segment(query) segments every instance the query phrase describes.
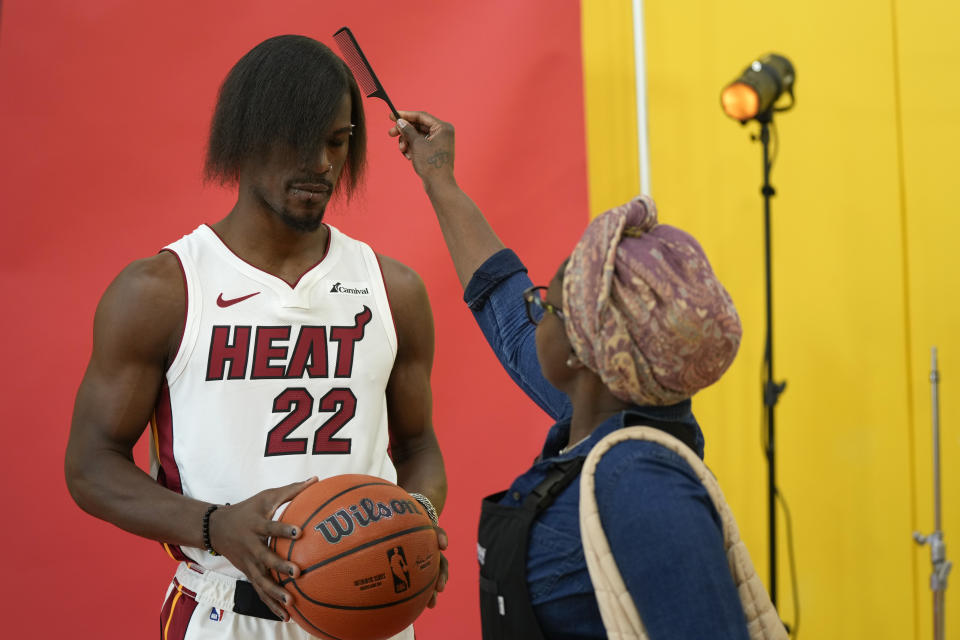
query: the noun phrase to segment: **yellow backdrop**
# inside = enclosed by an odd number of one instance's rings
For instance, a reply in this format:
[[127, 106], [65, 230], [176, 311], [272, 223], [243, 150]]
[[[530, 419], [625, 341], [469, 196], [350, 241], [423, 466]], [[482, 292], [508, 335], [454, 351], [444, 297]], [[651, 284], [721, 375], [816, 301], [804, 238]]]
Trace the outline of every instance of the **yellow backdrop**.
[[[960, 495], [960, 413], [956, 401], [960, 387], [960, 304], [956, 297], [960, 255], [951, 245], [960, 231], [960, 189], [954, 156], [960, 145], [960, 88], [955, 81], [960, 62], [960, 5], [951, 1], [812, 0], [794, 3], [646, 0], [645, 15], [652, 187], [662, 221], [685, 228], [699, 238], [741, 312], [745, 336], [737, 360], [720, 384], [697, 395], [693, 404], [707, 437], [707, 461], [721, 481], [761, 578], [768, 577], [766, 465], [762, 452], [761, 371], [765, 328], [760, 144], [751, 140], [759, 125], [742, 126], [722, 115], [719, 90], [756, 57], [772, 51], [789, 56], [797, 69], [797, 108], [776, 117], [778, 151], [771, 180], [778, 193], [772, 202], [775, 378], [788, 382], [776, 412], [778, 480], [792, 514], [801, 638], [932, 638], [929, 549], [915, 546], [911, 531], [929, 533], [933, 525], [931, 444], [930, 347], [939, 347], [944, 528], [948, 557], [957, 558], [960, 518], [955, 506]], [[583, 48], [591, 214], [596, 214], [638, 193], [631, 8], [628, 0], [582, 0]], [[785, 525], [781, 514], [778, 588], [781, 617], [795, 622]], [[957, 585], [947, 589], [947, 637], [960, 630], [960, 596]]]

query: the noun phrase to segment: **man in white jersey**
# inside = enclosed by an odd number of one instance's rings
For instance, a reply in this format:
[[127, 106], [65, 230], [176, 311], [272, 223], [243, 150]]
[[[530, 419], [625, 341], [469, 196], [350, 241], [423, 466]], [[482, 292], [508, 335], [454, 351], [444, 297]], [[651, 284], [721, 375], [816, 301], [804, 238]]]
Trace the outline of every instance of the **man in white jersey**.
[[[261, 43], [236, 63], [221, 88], [211, 128], [206, 165], [206, 178], [238, 186], [237, 203], [224, 219], [202, 226], [152, 257], [136, 261], [122, 271], [105, 292], [95, 315], [93, 353], [77, 396], [65, 465], [68, 488], [81, 508], [134, 534], [160, 541], [180, 563], [161, 614], [162, 638], [308, 638], [289, 618], [282, 605], [289, 596], [269, 575], [298, 576], [301, 568], [268, 550], [267, 537], [299, 538], [301, 530], [272, 519], [276, 509], [318, 478], [361, 472], [394, 481], [414, 495], [434, 518], [445, 501], [446, 481], [441, 453], [432, 426], [430, 376], [434, 349], [432, 316], [424, 284], [415, 272], [321, 221], [333, 191], [353, 192], [365, 167], [366, 132], [360, 92], [346, 65], [324, 45], [303, 36], [280, 36]], [[152, 474], [143, 473], [133, 462], [132, 448], [150, 422]], [[442, 591], [447, 578], [445, 559], [435, 590]], [[440, 548], [446, 548], [446, 535], [438, 529]], [[412, 638], [412, 627], [397, 637]]]

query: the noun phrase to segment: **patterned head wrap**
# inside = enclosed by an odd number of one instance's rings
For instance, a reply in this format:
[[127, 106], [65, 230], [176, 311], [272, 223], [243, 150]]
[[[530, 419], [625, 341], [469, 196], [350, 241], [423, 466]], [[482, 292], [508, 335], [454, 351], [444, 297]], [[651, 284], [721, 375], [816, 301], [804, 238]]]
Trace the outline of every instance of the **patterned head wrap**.
[[674, 227], [658, 224], [655, 203], [647, 196], [640, 197], [604, 213], [591, 222], [571, 255], [563, 280], [563, 307], [566, 332], [577, 357], [598, 375], [616, 397], [640, 405], [669, 405], [690, 397], [697, 391], [717, 381], [734, 359], [742, 334], [740, 321], [730, 296], [717, 279], [699, 243], [687, 233]]

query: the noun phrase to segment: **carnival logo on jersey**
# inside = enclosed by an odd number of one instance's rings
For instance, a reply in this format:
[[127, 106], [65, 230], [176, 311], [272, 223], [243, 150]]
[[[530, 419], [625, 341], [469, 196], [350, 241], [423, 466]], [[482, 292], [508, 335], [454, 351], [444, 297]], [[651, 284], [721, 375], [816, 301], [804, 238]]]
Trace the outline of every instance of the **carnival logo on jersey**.
[[333, 284], [330, 290], [330, 293], [336, 293], [356, 295], [369, 295], [370, 292], [369, 287], [366, 283], [361, 284], [357, 283], [342, 283], [338, 281]]

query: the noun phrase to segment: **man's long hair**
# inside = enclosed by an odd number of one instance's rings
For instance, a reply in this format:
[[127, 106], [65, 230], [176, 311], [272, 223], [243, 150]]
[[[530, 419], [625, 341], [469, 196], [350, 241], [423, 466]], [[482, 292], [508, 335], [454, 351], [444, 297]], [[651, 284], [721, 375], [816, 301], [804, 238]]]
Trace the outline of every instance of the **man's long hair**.
[[242, 57], [229, 72], [221, 87], [211, 124], [204, 173], [206, 179], [224, 184], [237, 182], [242, 165], [247, 159], [265, 156], [277, 145], [293, 150], [301, 162], [310, 162], [323, 145], [343, 96], [348, 90], [351, 97], [351, 121], [355, 126], [350, 140], [347, 161], [337, 189], [344, 186], [348, 197], [361, 182], [366, 160], [366, 132], [361, 93], [353, 76], [346, 64], [324, 44], [305, 36], [283, 35], [265, 40]]

